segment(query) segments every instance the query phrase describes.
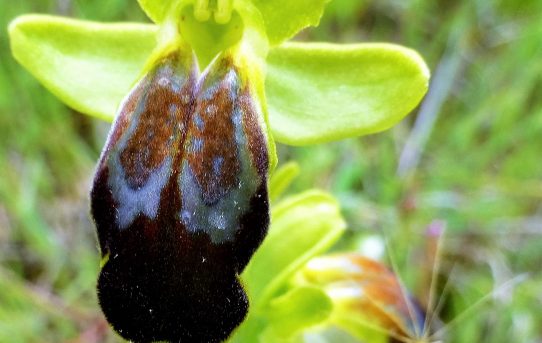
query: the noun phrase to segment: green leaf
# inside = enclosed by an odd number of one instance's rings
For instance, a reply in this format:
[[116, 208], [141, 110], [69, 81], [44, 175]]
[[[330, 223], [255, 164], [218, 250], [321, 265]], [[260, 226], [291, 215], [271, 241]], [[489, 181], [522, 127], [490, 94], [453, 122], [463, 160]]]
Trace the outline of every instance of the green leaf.
[[295, 177], [299, 175], [300, 171], [299, 165], [295, 162], [289, 162], [280, 166], [271, 176], [269, 182], [269, 197], [272, 202], [276, 201], [282, 194], [291, 183]]
[[389, 342], [390, 336], [387, 330], [378, 324], [373, 323], [364, 316], [345, 309], [338, 309], [332, 314], [330, 322], [349, 333], [361, 342], [381, 343], [385, 343]]
[[288, 343], [301, 342], [296, 335], [298, 332], [311, 326], [317, 325], [328, 319], [332, 313], [333, 309], [333, 305], [330, 298], [323, 289], [312, 286], [304, 285], [289, 289], [286, 293], [272, 299], [260, 314], [256, 315], [252, 305], [247, 318], [235, 331], [228, 341], [232, 343], [257, 342], [265, 342], [274, 343], [281, 342]]
[[268, 38], [272, 45], [276, 45], [292, 37], [302, 29], [309, 26], [317, 26], [323, 14], [325, 5], [331, 0], [255, 0], [254, 3], [258, 8], [262, 14], [265, 24]]
[[321, 43], [289, 43], [271, 50], [268, 59], [268, 73], [266, 81], [266, 92], [271, 128], [276, 140], [283, 143], [294, 145], [303, 145], [324, 142], [378, 132], [387, 129], [395, 124], [416, 107], [428, 89], [429, 71], [423, 59], [413, 50], [390, 44], [364, 44], [340, 45]]
[[17, 18], [8, 26], [12, 52], [15, 58], [50, 91], [75, 110], [110, 121], [114, 118], [117, 107], [139, 76], [156, 43], [157, 26], [151, 25], [126, 23], [120, 24], [105, 24], [44, 15], [26, 15]]
[[330, 315], [333, 309], [332, 301], [322, 289], [311, 286], [303, 286], [292, 289], [285, 294], [273, 299], [266, 310], [269, 315], [270, 325], [275, 334], [280, 337], [288, 338], [301, 330], [318, 324], [327, 319]]
[[343, 233], [346, 225], [340, 213], [338, 204], [332, 196], [324, 192], [316, 190], [311, 190], [285, 199], [273, 207], [271, 215], [272, 225], [266, 238], [251, 260], [242, 275], [245, 284], [252, 304], [256, 309], [260, 306], [264, 306], [273, 295], [288, 279], [294, 273], [311, 258], [327, 250]]

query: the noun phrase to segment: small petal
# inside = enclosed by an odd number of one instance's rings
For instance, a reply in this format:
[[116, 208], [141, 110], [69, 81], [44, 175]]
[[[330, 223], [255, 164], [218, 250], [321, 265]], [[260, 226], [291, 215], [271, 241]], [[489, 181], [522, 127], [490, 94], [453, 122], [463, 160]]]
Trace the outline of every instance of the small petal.
[[253, 2], [262, 14], [264, 20], [268, 38], [272, 45], [276, 45], [292, 37], [302, 29], [309, 26], [317, 26], [324, 11], [324, 7], [329, 0], [255, 0]]

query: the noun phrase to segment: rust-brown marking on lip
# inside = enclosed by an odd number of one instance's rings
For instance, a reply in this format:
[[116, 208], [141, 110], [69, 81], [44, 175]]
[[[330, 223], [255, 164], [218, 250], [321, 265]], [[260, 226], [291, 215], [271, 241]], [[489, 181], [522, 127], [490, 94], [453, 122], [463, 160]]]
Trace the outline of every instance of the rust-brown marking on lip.
[[[240, 164], [238, 158], [238, 147], [235, 141], [235, 130], [232, 118], [234, 114], [237, 99], [231, 97], [230, 89], [238, 86], [237, 74], [234, 85], [230, 84], [224, 79], [219, 80], [218, 88], [207, 97], [200, 96], [196, 105], [189, 129], [189, 137], [187, 141], [187, 160], [200, 186], [205, 197], [212, 201], [218, 199], [230, 188], [237, 186], [240, 169]], [[215, 80], [211, 82], [204, 82], [203, 89], [199, 90], [201, 95], [211, 90]], [[220, 69], [222, 79], [226, 76], [228, 69]]]
[[[177, 53], [164, 58], [164, 63], [154, 72], [147, 88], [146, 98], [140, 101], [144, 101], [142, 111], [138, 116], [135, 129], [128, 138], [126, 145], [120, 153], [120, 160], [130, 184], [134, 187], [142, 186], [153, 172], [160, 166], [166, 157], [180, 149], [173, 144], [178, 144], [178, 135], [182, 133], [182, 127], [190, 115], [190, 104], [186, 104], [183, 100], [192, 98], [192, 82], [187, 82], [183, 85], [177, 85], [180, 89], [176, 91], [173, 85], [168, 83], [161, 83], [161, 79], [170, 81], [174, 79], [174, 70], [180, 62]], [[130, 104], [130, 108], [137, 112], [137, 105]]]

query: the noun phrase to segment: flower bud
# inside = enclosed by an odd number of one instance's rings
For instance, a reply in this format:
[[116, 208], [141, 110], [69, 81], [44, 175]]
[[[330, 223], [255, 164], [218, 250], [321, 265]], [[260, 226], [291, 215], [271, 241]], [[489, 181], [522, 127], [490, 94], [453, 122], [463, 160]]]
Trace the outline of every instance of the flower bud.
[[92, 214], [96, 224], [101, 252], [104, 260], [98, 281], [98, 296], [103, 312], [114, 329], [124, 338], [137, 342], [161, 341], [202, 342], [217, 342], [225, 340], [246, 315], [249, 301], [237, 277], [265, 236], [269, 221], [267, 190], [268, 156], [266, 139], [262, 129], [260, 108], [248, 81], [230, 57], [217, 58], [200, 78], [191, 52], [175, 51], [160, 60], [133, 89], [121, 105], [98, 164], [91, 195]]
[[425, 314], [416, 301], [408, 294], [395, 275], [381, 263], [357, 254], [337, 254], [312, 259], [303, 270], [302, 277], [305, 281], [324, 287], [335, 306], [335, 318], [343, 318], [347, 320], [338, 320], [338, 325], [343, 327], [348, 331], [356, 331], [356, 325], [345, 325], [345, 323], [361, 323], [363, 328], [375, 328], [379, 331], [387, 332], [392, 338], [408, 341], [412, 337], [418, 337], [424, 333]]

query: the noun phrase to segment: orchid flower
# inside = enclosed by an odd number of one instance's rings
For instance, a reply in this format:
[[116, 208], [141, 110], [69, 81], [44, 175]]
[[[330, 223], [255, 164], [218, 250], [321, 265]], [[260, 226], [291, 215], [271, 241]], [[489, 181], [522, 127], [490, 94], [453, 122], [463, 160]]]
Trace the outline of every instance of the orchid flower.
[[[285, 43], [303, 28], [318, 24], [327, 0], [139, 0], [140, 6], [155, 24], [118, 23], [108, 24], [42, 15], [25, 15], [14, 20], [8, 28], [14, 57], [54, 94], [77, 111], [114, 122], [98, 165], [91, 196], [92, 208], [102, 255], [102, 269], [97, 286], [102, 310], [115, 330], [124, 338], [136, 341], [197, 341], [216, 342], [226, 339], [243, 320], [231, 340], [250, 341], [262, 330], [272, 338], [278, 333], [273, 329], [282, 317], [294, 318], [279, 335], [286, 336], [326, 318], [330, 297], [315, 285], [285, 289], [288, 278], [310, 258], [325, 251], [341, 234], [345, 227], [333, 197], [313, 190], [278, 204], [268, 213], [268, 177], [277, 164], [274, 141], [292, 145], [314, 144], [381, 131], [390, 127], [415, 108], [427, 90], [429, 73], [424, 61], [414, 50], [390, 44]], [[270, 216], [274, 223], [261, 249], [253, 256], [266, 235]], [[302, 219], [304, 229], [294, 227]], [[249, 312], [246, 291], [252, 304]], [[323, 306], [314, 312], [314, 304]]]

